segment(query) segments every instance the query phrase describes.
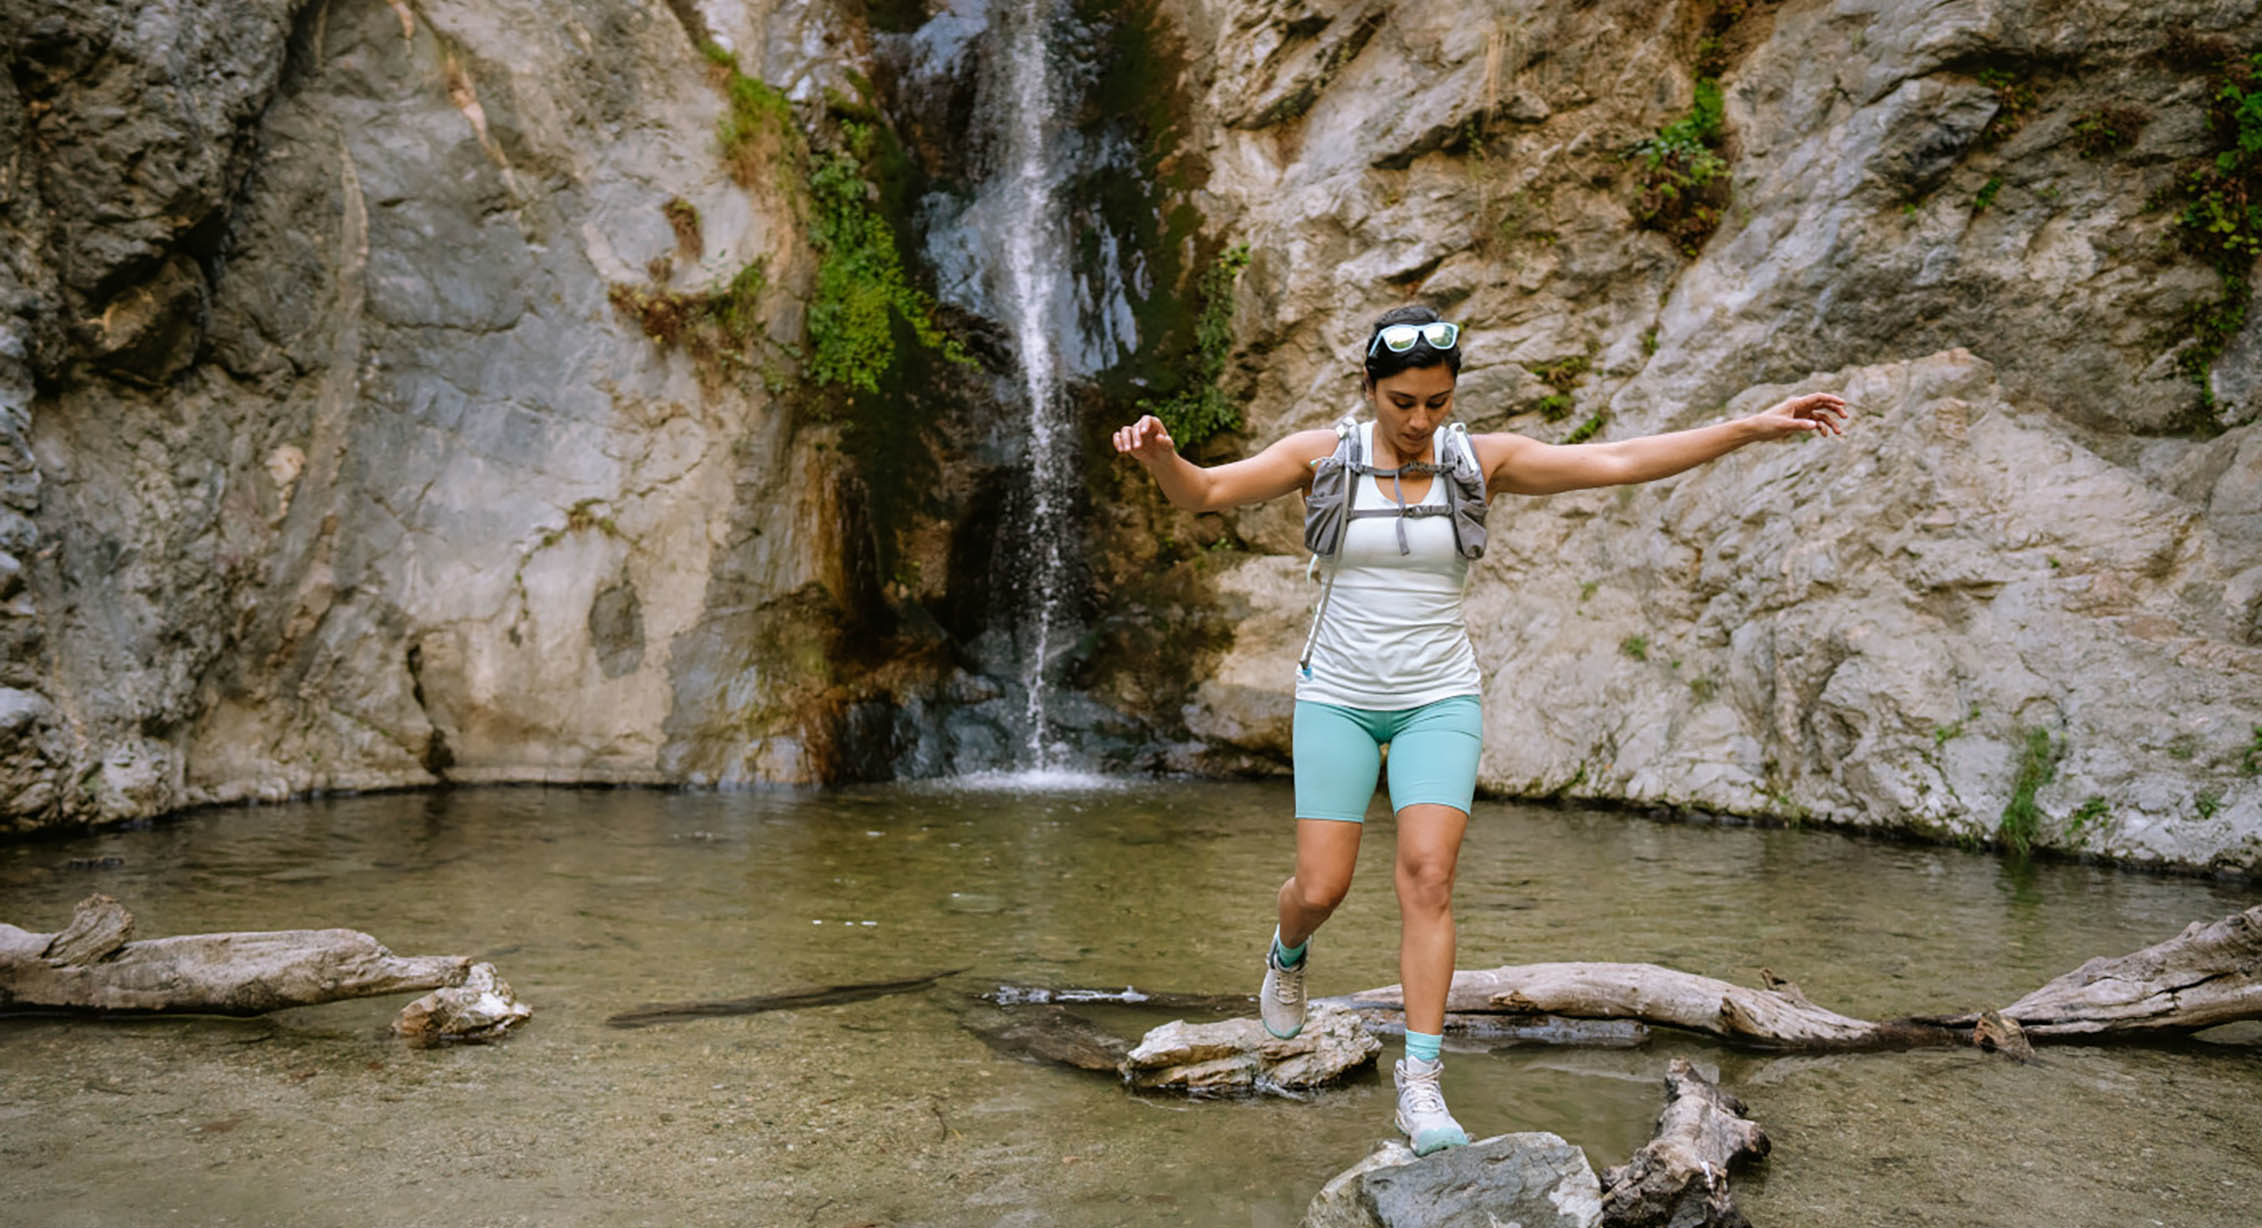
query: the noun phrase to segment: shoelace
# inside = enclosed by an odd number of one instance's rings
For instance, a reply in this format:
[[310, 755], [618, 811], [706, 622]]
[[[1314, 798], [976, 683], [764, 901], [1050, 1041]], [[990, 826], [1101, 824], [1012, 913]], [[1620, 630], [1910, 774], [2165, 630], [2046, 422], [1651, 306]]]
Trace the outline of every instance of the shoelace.
[[1293, 1007], [1301, 1004], [1304, 996], [1304, 987], [1300, 976], [1294, 975], [1292, 970], [1283, 970], [1275, 979], [1275, 997], [1282, 1005]]
[[1417, 1114], [1447, 1114], [1447, 1108], [1435, 1075], [1425, 1076], [1409, 1076], [1402, 1089], [1408, 1111]]

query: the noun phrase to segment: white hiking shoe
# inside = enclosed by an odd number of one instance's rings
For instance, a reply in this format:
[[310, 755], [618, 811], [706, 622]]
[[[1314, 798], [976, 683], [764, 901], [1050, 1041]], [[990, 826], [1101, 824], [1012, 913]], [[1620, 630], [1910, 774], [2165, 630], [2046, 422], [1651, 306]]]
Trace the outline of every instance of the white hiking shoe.
[[1268, 943], [1265, 963], [1266, 969], [1260, 993], [1260, 1015], [1265, 1029], [1273, 1036], [1283, 1039], [1294, 1037], [1301, 1031], [1305, 1017], [1305, 975], [1309, 962], [1308, 948], [1305, 959], [1290, 967], [1277, 962], [1278, 938], [1277, 930], [1273, 941]]
[[1417, 1156], [1424, 1156], [1443, 1149], [1468, 1145], [1470, 1138], [1448, 1111], [1440, 1086], [1443, 1061], [1427, 1061], [1408, 1057], [1396, 1062], [1394, 1076], [1398, 1093], [1396, 1116], [1396, 1127], [1408, 1136], [1412, 1149]]

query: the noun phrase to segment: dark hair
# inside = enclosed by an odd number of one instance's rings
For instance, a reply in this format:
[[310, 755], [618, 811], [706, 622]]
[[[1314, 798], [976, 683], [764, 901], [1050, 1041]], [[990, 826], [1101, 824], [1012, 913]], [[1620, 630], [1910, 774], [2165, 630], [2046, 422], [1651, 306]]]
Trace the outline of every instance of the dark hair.
[[1427, 306], [1409, 305], [1390, 310], [1377, 319], [1370, 330], [1364, 356], [1365, 382], [1371, 384], [1409, 369], [1435, 366], [1441, 363], [1457, 378], [1461, 368], [1462, 354], [1457, 340], [1454, 346], [1442, 350], [1434, 348], [1424, 339], [1419, 339], [1408, 351], [1396, 352], [1375, 344], [1375, 339], [1384, 328], [1398, 324], [1423, 324], [1440, 321], [1439, 313]]

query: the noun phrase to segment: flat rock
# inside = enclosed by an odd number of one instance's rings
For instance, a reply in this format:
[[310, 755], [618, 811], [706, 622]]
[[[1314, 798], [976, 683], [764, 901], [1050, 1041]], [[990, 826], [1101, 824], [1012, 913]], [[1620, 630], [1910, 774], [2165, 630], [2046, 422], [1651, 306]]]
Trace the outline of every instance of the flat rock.
[[1602, 1219], [1599, 1182], [1583, 1153], [1552, 1133], [1520, 1133], [1493, 1137], [1418, 1159], [1403, 1142], [1386, 1141], [1358, 1163], [1329, 1181], [1313, 1199], [1302, 1222], [1304, 1228], [1448, 1228], [1517, 1225], [1521, 1228], [1594, 1228]]
[[1208, 1093], [1318, 1087], [1337, 1081], [1374, 1060], [1383, 1044], [1364, 1029], [1355, 1013], [1340, 1007], [1314, 1004], [1299, 1035], [1288, 1039], [1273, 1037], [1256, 1018], [1239, 1018], [1200, 1025], [1175, 1020], [1149, 1031], [1123, 1060], [1123, 1075], [1134, 1087]]

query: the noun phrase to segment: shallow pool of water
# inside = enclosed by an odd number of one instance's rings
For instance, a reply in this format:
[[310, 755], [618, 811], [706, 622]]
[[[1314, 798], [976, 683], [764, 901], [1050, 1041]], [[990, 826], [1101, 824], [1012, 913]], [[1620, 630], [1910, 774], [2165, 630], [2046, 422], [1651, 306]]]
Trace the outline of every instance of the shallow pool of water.
[[[890, 787], [798, 794], [495, 789], [365, 797], [195, 814], [151, 829], [0, 848], [0, 918], [53, 930], [86, 893], [104, 890], [135, 910], [139, 934], [329, 926], [362, 928], [401, 953], [464, 953], [491, 960], [537, 1012], [525, 1030], [496, 1046], [411, 1051], [383, 1030], [406, 996], [293, 1010], [262, 1019], [0, 1020], [0, 1224], [1185, 1224], [1293, 1225], [1316, 1188], [1390, 1130], [1387, 1072], [1312, 1098], [1186, 1101], [1130, 1095], [1108, 1079], [1001, 1056], [957, 1026], [954, 1002], [1002, 982], [1250, 993], [1293, 842], [1285, 784], [1144, 784], [1070, 789]], [[1636, 1050], [1517, 1049], [1450, 1054], [1447, 1094], [1473, 1134], [1548, 1129], [1615, 1164], [1648, 1136], [1668, 1057], [1687, 1054], [1741, 1095], [1776, 1142], [1773, 1158], [1740, 1184], [1742, 1205], [1759, 1225], [2179, 1225], [2251, 1228], [2262, 1216], [2262, 1044], [2233, 1033], [2229, 1043], [2137, 1048], [2051, 1047], [2030, 1067], [1968, 1052], [1769, 1059], [1667, 1034]], [[2093, 955], [2123, 953], [2262, 900], [2255, 887], [2057, 865], [2013, 867], [1988, 854], [1867, 842], [1819, 832], [1666, 825], [1609, 813], [1479, 802], [1456, 889], [1463, 967], [1568, 959], [1647, 960], [1750, 984], [1764, 964], [1833, 1010], [1872, 1017], [2000, 1005]], [[1312, 991], [1324, 995], [1397, 981], [1388, 822], [1375, 818], [1350, 899], [1315, 942]], [[647, 1002], [737, 996], [965, 967], [933, 991], [827, 1007], [616, 1030], [604, 1018]]]

